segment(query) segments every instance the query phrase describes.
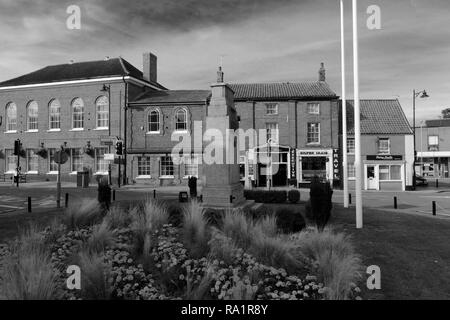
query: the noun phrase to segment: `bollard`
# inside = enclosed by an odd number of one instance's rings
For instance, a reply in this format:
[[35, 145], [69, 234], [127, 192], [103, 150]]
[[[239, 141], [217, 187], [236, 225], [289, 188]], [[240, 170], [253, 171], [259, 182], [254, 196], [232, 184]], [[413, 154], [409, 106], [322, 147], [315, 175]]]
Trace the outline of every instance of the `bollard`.
[[115, 201], [116, 197], [116, 191], [114, 188], [113, 191], [112, 200]]
[[155, 200], [156, 197], [156, 189], [153, 190], [153, 196]]
[[69, 195], [67, 192], [65, 195], [65, 208], [67, 208], [68, 207]]
[[230, 203], [233, 203], [234, 196], [232, 195], [230, 195]]
[[31, 203], [31, 197], [28, 197], [28, 213], [31, 213], [32, 212]]
[[394, 196], [394, 209], [397, 209], [398, 208], [397, 203], [397, 198], [398, 197]]
[[436, 188], [438, 188], [438, 179], [436, 179], [435, 182]]
[[436, 201], [432, 201], [432, 212], [433, 216], [436, 216]]
[[349, 195], [349, 204], [352, 204], [352, 196], [350, 192]]

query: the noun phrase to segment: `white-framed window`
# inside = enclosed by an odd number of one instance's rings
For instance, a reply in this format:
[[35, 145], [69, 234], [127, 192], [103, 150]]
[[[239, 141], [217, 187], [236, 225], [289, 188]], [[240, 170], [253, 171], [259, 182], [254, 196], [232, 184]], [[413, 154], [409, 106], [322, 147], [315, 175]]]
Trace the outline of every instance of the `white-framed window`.
[[71, 168], [72, 172], [76, 172], [83, 171], [83, 154], [81, 148], [73, 148], [69, 151], [71, 151]]
[[60, 104], [58, 100], [57, 99], [53, 99], [49, 104], [49, 130], [59, 130], [60, 128]]
[[355, 179], [356, 173], [356, 172], [355, 168], [354, 163], [348, 163], [347, 165], [348, 179]]
[[179, 109], [176, 111], [175, 118], [175, 130], [178, 131], [186, 131], [187, 129], [187, 111], [184, 109]]
[[38, 129], [38, 105], [36, 101], [30, 101], [27, 106], [27, 130], [30, 131], [37, 131]]
[[15, 103], [11, 102], [7, 104], [6, 109], [6, 130], [9, 131], [16, 131], [17, 129], [17, 107]]
[[190, 176], [198, 177], [198, 156], [194, 155], [189, 155], [191, 156], [186, 156], [184, 159], [184, 164], [185, 174], [184, 172], [185, 177], [192, 177]]
[[320, 114], [320, 104], [318, 103], [308, 103], [307, 106], [307, 112], [310, 114]]
[[155, 109], [152, 109], [148, 114], [148, 132], [151, 133], [159, 133], [160, 131], [160, 114], [159, 110]]
[[142, 156], [138, 157], [138, 176], [141, 177], [150, 177], [151, 175], [151, 158], [147, 156]]
[[347, 138], [347, 153], [350, 154], [354, 154], [355, 152], [355, 139], [353, 138]]
[[312, 144], [316, 144], [320, 143], [320, 123], [308, 123], [307, 126], [307, 143]]
[[84, 103], [82, 99], [80, 98], [76, 98], [72, 101], [71, 105], [72, 111], [72, 128], [75, 129], [83, 129], [84, 127]]
[[38, 173], [38, 155], [36, 154], [36, 150], [32, 149], [27, 149], [26, 152], [27, 168], [27, 172], [30, 173]]
[[173, 177], [174, 175], [174, 167], [173, 163], [172, 158], [171, 156], [162, 156], [160, 160], [160, 176], [163, 177]]
[[12, 173], [16, 171], [17, 165], [17, 156], [14, 155], [14, 150], [12, 149], [6, 149], [5, 152], [5, 172], [8, 173]]
[[49, 148], [48, 151], [48, 170], [50, 173], [59, 171], [58, 170], [58, 165], [55, 161], [55, 154], [57, 150], [56, 148]]
[[97, 129], [108, 129], [109, 125], [109, 102], [107, 97], [105, 96], [101, 96], [99, 97], [98, 97], [95, 104], [96, 104], [96, 121]]
[[379, 180], [382, 181], [400, 181], [401, 179], [401, 165], [380, 165], [379, 168]]
[[95, 148], [95, 163], [96, 173], [99, 174], [107, 174], [108, 172], [109, 163], [107, 159], [106, 161], [104, 155], [108, 152], [108, 148], [106, 147], [101, 147], [99, 148]]
[[278, 104], [276, 103], [266, 103], [266, 114], [269, 115], [277, 115], [278, 113]]
[[428, 151], [439, 151], [439, 136], [435, 135], [432, 135], [428, 136]]
[[388, 138], [379, 138], [378, 143], [378, 153], [381, 154], [390, 154], [390, 139]]
[[271, 141], [275, 143], [279, 142], [278, 141], [279, 135], [278, 123], [266, 123], [266, 132], [267, 142]]

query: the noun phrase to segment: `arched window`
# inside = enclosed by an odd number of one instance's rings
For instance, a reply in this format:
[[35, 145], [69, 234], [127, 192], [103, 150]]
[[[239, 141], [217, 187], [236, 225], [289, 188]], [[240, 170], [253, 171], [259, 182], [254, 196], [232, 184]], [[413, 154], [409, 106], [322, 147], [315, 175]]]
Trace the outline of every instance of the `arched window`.
[[16, 131], [17, 129], [17, 107], [15, 103], [11, 102], [6, 107], [6, 125], [7, 131]]
[[37, 131], [38, 129], [38, 105], [36, 101], [30, 101], [27, 107], [27, 130], [30, 131]]
[[83, 129], [84, 125], [84, 103], [82, 99], [80, 98], [75, 98], [72, 102], [72, 128], [75, 129]]
[[159, 110], [155, 109], [151, 111], [150, 111], [148, 115], [148, 132], [153, 133], [159, 133], [160, 131], [160, 114]]
[[58, 100], [57, 99], [53, 99], [49, 104], [49, 129], [52, 130], [59, 130], [60, 128], [60, 104]]
[[96, 101], [96, 117], [97, 129], [107, 129], [109, 126], [109, 105], [108, 98], [105, 96], [100, 96]]
[[187, 111], [184, 109], [180, 109], [176, 111], [175, 118], [175, 130], [178, 131], [186, 131], [187, 129]]

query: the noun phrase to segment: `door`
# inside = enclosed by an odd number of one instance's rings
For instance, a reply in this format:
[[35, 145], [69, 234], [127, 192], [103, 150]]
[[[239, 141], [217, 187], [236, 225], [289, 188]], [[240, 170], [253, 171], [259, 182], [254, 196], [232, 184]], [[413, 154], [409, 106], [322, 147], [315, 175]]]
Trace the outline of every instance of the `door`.
[[367, 189], [370, 190], [377, 190], [378, 188], [378, 178], [376, 175], [376, 173], [375, 166], [367, 166]]

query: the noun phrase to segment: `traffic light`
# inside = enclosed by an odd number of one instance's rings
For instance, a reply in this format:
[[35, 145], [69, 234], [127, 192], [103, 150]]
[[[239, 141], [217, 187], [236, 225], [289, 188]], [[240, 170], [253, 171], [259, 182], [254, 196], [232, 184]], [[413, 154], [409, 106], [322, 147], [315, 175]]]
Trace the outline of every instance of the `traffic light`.
[[120, 140], [116, 142], [116, 154], [118, 155], [122, 155], [123, 153], [123, 142]]
[[20, 140], [18, 139], [14, 141], [14, 155], [18, 156], [20, 153], [22, 144]]

